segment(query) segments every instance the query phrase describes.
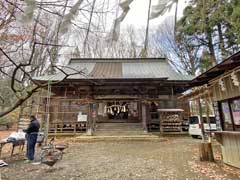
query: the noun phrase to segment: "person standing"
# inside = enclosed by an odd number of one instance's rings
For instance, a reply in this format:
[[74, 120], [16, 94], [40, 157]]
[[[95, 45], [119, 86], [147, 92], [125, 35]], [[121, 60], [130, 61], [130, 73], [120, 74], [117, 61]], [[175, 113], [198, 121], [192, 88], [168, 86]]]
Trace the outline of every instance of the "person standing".
[[28, 127], [24, 132], [26, 132], [27, 148], [26, 157], [26, 159], [27, 157], [26, 162], [30, 162], [34, 160], [35, 148], [36, 142], [37, 144], [37, 139], [40, 126], [39, 122], [36, 118], [35, 116], [31, 115], [30, 118], [31, 121]]

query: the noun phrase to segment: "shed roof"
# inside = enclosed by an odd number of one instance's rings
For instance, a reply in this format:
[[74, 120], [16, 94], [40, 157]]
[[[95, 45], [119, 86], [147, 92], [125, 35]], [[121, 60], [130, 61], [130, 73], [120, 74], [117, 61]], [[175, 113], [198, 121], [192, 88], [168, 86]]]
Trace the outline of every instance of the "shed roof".
[[[70, 76], [66, 79], [70, 79], [74, 80], [79, 79], [160, 79], [158, 78], [176, 81], [187, 81], [192, 79], [192, 76], [184, 75], [176, 72], [166, 60], [165, 58], [132, 58], [117, 59], [103, 58], [99, 59], [87, 58], [82, 59], [78, 58], [73, 58], [75, 59], [71, 59], [69, 63], [63, 70], [66, 74], [75, 74]], [[37, 77], [34, 79], [44, 81], [52, 80], [53, 81], [62, 80], [65, 76], [63, 72], [58, 72], [57, 74]]]
[[229, 71], [235, 68], [240, 66], [240, 51], [227, 58], [220, 63], [211, 68], [205, 72], [194, 78], [190, 83], [191, 86], [198, 86], [206, 84], [210, 81], [214, 79], [219, 77]]

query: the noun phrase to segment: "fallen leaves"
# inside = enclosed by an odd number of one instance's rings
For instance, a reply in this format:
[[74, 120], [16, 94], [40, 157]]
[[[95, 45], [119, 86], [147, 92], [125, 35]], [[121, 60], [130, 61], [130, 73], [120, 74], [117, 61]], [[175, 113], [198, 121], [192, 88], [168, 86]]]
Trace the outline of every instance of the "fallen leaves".
[[217, 180], [227, 180], [226, 176], [228, 175], [226, 174], [220, 174], [214, 169], [216, 169], [216, 165], [211, 163], [204, 163], [192, 161], [189, 161], [188, 163], [191, 168], [192, 168], [195, 173], [200, 173], [210, 178]]

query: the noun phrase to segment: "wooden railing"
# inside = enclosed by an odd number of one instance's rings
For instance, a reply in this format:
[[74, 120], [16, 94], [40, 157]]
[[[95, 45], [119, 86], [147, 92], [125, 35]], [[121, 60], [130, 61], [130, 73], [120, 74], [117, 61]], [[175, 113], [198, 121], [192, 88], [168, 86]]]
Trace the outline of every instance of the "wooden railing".
[[75, 133], [86, 132], [87, 128], [87, 122], [51, 122], [53, 123], [49, 123], [49, 133], [62, 133], [66, 132], [70, 133], [68, 132]]

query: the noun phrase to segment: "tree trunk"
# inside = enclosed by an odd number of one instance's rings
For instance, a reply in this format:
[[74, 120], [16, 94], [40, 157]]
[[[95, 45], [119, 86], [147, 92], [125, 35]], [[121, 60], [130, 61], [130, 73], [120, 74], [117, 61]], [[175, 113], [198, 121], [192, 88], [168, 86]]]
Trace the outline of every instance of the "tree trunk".
[[225, 59], [227, 55], [227, 53], [225, 47], [223, 36], [221, 24], [219, 22], [217, 25], [219, 38], [220, 44], [219, 42], [219, 47], [221, 51], [222, 57], [222, 59]]
[[205, 0], [203, 0], [203, 13], [204, 21], [205, 23], [203, 27], [204, 27], [204, 32], [205, 32], [208, 43], [208, 47], [210, 54], [211, 58], [210, 56], [211, 60], [211, 65], [213, 66], [217, 64], [216, 56], [215, 55], [213, 42], [212, 38], [213, 30], [209, 24], [209, 19], [210, 18], [206, 17], [207, 12], [206, 7]]
[[213, 43], [212, 38], [212, 30], [213, 29], [209, 28], [208, 27], [207, 32], [208, 46], [211, 58], [211, 65], [214, 66], [218, 63], [217, 62], [215, 55]]

